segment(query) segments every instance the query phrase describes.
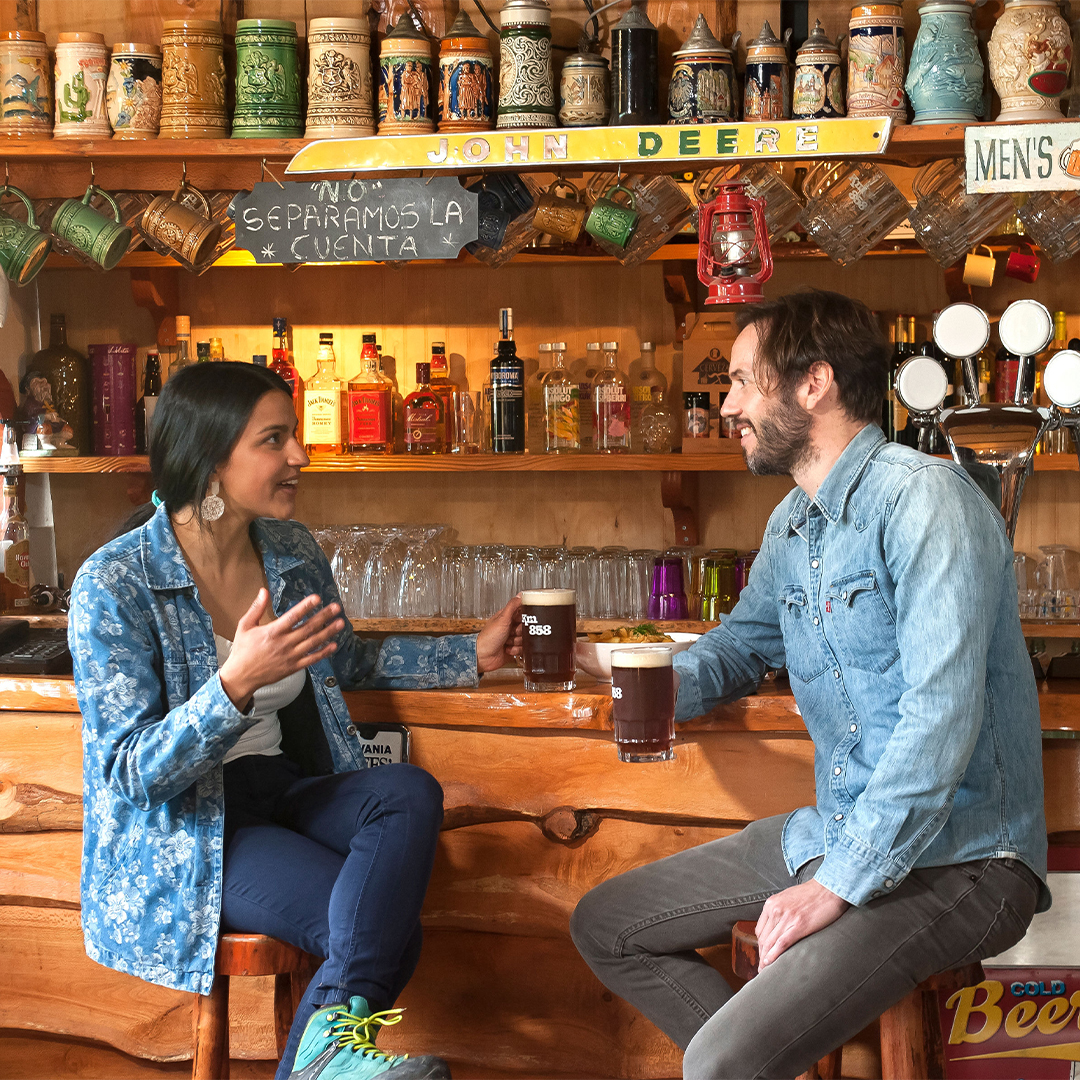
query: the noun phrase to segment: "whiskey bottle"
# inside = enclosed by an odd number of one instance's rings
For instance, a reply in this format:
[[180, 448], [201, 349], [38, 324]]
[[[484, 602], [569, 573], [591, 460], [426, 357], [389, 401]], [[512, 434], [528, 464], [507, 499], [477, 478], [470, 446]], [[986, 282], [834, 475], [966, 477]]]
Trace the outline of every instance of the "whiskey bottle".
[[455, 400], [455, 393], [458, 389], [457, 385], [450, 379], [448, 363], [444, 342], [433, 342], [431, 349], [430, 372], [430, 389], [439, 396], [443, 404], [444, 414], [444, 447], [448, 453], [457, 441]]
[[147, 351], [144, 374], [143, 393], [136, 407], [136, 451], [141, 454], [148, 453], [150, 441], [152, 419], [161, 391], [161, 375], [160, 358], [156, 349]]
[[542, 386], [545, 450], [549, 453], [577, 452], [581, 450], [579, 393], [578, 384], [565, 365], [565, 342], [552, 343], [552, 367], [545, 373]]
[[419, 361], [416, 365], [417, 389], [404, 400], [404, 443], [406, 452], [414, 454], [435, 454], [445, 451], [444, 433], [445, 423], [443, 402], [440, 396], [433, 391], [430, 385], [430, 363]]
[[346, 394], [342, 380], [337, 376], [332, 333], [322, 332], [320, 336], [316, 375], [307, 383], [304, 393], [304, 405], [303, 440], [307, 454], [344, 454], [348, 426]]
[[593, 378], [594, 440], [596, 451], [606, 453], [627, 452], [631, 445], [631, 408], [628, 391], [628, 380], [617, 367], [618, 343], [613, 341], [603, 342], [604, 365]]
[[392, 399], [393, 383], [380, 372], [374, 333], [362, 334], [362, 350], [359, 370], [348, 383], [349, 452], [354, 454], [375, 453], [393, 453]]
[[287, 320], [277, 316], [273, 320], [273, 343], [271, 368], [290, 385], [294, 408], [298, 421], [302, 423], [304, 384], [292, 361], [291, 351], [288, 344]]
[[5, 469], [3, 479], [2, 502], [0, 509], [0, 554], [2, 558], [2, 571], [0, 575], [0, 610], [5, 614], [27, 615], [31, 606], [29, 572], [29, 526], [19, 509], [17, 492], [18, 478], [14, 471]]
[[524, 365], [517, 355], [513, 334], [512, 308], [502, 308], [500, 312], [500, 338], [497, 344], [497, 353], [490, 365], [491, 395], [490, 427], [492, 451], [496, 453], [524, 452], [526, 448], [526, 420], [524, 394]]

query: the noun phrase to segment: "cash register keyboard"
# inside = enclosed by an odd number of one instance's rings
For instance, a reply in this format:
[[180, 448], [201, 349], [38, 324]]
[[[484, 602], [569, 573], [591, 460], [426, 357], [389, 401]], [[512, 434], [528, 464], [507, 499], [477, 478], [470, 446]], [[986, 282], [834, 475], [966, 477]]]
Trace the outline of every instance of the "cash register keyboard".
[[0, 622], [0, 675], [24, 674], [51, 675], [72, 673], [72, 660], [67, 644], [67, 634], [64, 629], [42, 628], [33, 628], [24, 620], [13, 618], [2, 618]]

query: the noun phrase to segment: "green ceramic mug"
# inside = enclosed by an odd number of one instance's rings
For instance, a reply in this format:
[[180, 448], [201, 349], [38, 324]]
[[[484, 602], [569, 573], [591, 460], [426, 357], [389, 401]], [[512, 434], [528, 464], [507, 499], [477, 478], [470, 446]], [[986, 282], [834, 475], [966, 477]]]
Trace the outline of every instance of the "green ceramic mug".
[[[53, 219], [51, 229], [55, 236], [83, 252], [105, 269], [110, 270], [115, 266], [126, 252], [131, 240], [131, 229], [120, 223], [121, 213], [116, 200], [108, 193], [91, 183], [81, 201], [74, 198], [66, 200], [58, 209]], [[90, 205], [90, 200], [95, 193], [105, 199], [113, 209], [114, 220], [110, 220]]]
[[[636, 199], [632, 191], [620, 184], [616, 184], [607, 190], [603, 197], [596, 200], [585, 223], [586, 231], [623, 249], [629, 244], [639, 220], [639, 215], [636, 209]], [[612, 197], [620, 192], [625, 193], [629, 201], [628, 206], [616, 201]]]
[[6, 194], [13, 195], [25, 204], [27, 212], [26, 224], [0, 211], [0, 265], [10, 282], [18, 286], [24, 285], [34, 278], [44, 265], [52, 245], [52, 239], [36, 225], [32, 204], [24, 192], [10, 185], [0, 186], [0, 197]]

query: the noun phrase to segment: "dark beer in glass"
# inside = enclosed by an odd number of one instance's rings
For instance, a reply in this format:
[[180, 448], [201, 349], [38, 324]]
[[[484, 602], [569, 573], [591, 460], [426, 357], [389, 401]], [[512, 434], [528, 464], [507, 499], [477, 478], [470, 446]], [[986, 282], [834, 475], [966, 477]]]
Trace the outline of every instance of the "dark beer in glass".
[[525, 676], [525, 690], [530, 691], [563, 691], [574, 689], [574, 647], [576, 639], [576, 593], [570, 589], [522, 590], [522, 608], [523, 656]]
[[629, 762], [653, 762], [673, 760], [675, 696], [671, 648], [657, 646], [645, 648], [617, 649], [611, 652], [613, 713], [616, 744], [620, 761]]

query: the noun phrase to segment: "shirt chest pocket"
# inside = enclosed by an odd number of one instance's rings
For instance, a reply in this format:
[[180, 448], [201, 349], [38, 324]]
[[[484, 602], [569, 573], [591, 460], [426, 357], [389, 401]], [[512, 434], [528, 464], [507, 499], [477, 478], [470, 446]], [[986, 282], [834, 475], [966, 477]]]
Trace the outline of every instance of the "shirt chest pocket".
[[880, 593], [874, 571], [867, 570], [838, 579], [831, 584], [826, 595], [831, 628], [844, 664], [862, 670], [883, 673], [899, 658], [900, 653], [897, 640], [895, 621]]
[[787, 669], [789, 674], [804, 682], [808, 682], [820, 675], [829, 665], [817, 639], [818, 630], [814, 627], [810, 616], [806, 591], [800, 586], [785, 586], [779, 597], [779, 607], [781, 627], [783, 634]]

